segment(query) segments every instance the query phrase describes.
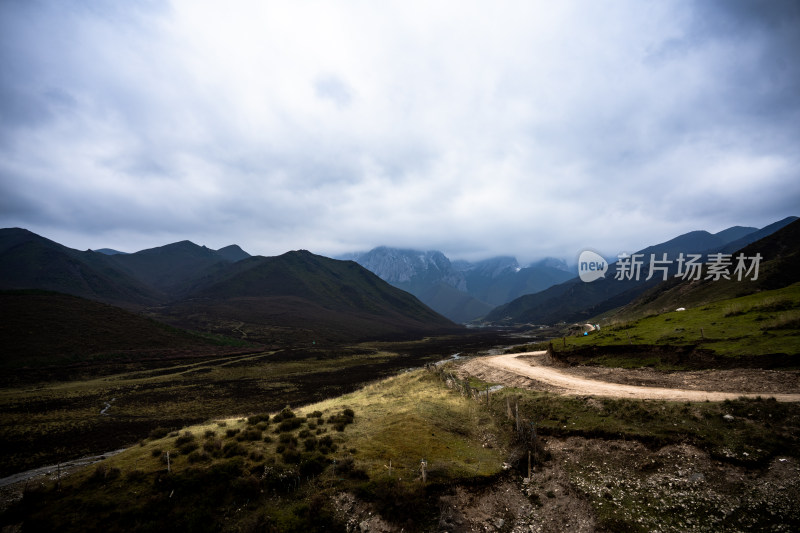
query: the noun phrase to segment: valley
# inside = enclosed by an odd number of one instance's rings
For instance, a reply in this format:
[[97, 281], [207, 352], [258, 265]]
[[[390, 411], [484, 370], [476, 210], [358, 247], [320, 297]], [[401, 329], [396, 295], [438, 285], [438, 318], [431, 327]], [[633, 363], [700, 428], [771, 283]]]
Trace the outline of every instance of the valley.
[[[800, 334], [795, 221], [744, 247], [765, 257], [759, 279], [749, 283], [674, 280], [630, 289], [566, 282], [531, 296], [556, 314], [549, 326], [525, 320], [528, 295], [495, 309], [522, 312], [481, 327], [458, 325], [361, 265], [296, 251], [273, 257], [253, 257], [235, 246], [213, 251], [186, 241], [122, 256], [74, 251], [18, 229], [0, 233], [0, 264], [8, 274], [0, 291], [0, 340], [3, 344], [0, 425], [3, 443], [1, 527], [11, 530], [114, 531], [186, 530], [199, 531], [701, 531], [796, 530], [800, 522]], [[450, 264], [475, 283], [478, 271], [502, 273], [506, 281], [483, 285], [486, 295], [509, 285], [516, 267], [506, 259], [480, 265]], [[474, 303], [440, 284], [436, 292], [472, 309]], [[19, 473], [55, 464], [44, 476], [13, 478]], [[757, 233], [752, 227], [724, 233], [726, 240]], [[716, 247], [722, 237], [698, 235]], [[583, 297], [588, 307], [571, 315]], [[24, 270], [36, 264], [37, 277]]]

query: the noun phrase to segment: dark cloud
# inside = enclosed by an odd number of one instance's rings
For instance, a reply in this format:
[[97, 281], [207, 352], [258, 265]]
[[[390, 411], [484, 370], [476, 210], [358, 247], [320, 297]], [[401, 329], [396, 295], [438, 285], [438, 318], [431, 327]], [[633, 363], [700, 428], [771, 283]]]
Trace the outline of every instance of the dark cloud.
[[271, 254], [299, 247], [332, 254], [384, 244], [442, 251], [474, 259], [511, 252], [524, 261], [549, 254], [569, 258], [587, 245], [614, 253], [696, 229], [718, 229], [735, 224], [761, 226], [793, 213], [800, 202], [800, 66], [793, 51], [800, 48], [800, 9], [796, 2], [515, 3], [493, 10], [486, 4], [391, 2], [369, 7], [248, 3], [225, 9], [203, 1], [117, 3], [97, 0], [86, 2], [1, 2], [0, 10], [0, 226], [24, 226], [80, 247], [134, 249], [187, 238], [213, 246], [237, 242], [253, 253]]

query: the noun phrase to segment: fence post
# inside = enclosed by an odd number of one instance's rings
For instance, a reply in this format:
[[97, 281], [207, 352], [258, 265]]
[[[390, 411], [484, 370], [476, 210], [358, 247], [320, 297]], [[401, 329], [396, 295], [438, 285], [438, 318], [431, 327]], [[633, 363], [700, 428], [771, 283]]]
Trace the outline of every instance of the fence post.
[[168, 473], [171, 473], [171, 467], [170, 462], [169, 451], [166, 452], [167, 465], [168, 469]]
[[421, 466], [420, 466], [422, 478], [423, 483], [425, 484], [427, 480], [427, 463], [423, 458], [421, 461]]

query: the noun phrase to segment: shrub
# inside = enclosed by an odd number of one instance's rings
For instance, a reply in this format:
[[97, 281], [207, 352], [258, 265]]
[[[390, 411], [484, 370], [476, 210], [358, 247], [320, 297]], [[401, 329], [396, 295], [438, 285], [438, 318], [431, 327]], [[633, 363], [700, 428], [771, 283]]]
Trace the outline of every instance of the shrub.
[[255, 425], [261, 423], [269, 423], [270, 419], [270, 415], [267, 413], [263, 413], [254, 415], [248, 417], [247, 421], [248, 425]]
[[216, 454], [222, 449], [223, 445], [222, 440], [218, 438], [207, 441], [203, 443], [203, 450], [209, 453]]
[[304, 447], [306, 451], [313, 451], [317, 446], [318, 442], [316, 438], [315, 437], [311, 437], [304, 440]]
[[164, 437], [169, 433], [169, 429], [161, 427], [156, 427], [156, 428], [152, 430], [149, 434], [149, 438], [152, 439], [159, 439]]
[[200, 447], [198, 443], [194, 441], [189, 441], [191, 442], [186, 443], [179, 448], [179, 453], [186, 455]]
[[297, 442], [297, 438], [291, 433], [281, 433], [279, 436], [279, 442], [285, 444], [291, 445], [292, 446], [296, 446]]
[[300, 462], [302, 456], [300, 452], [295, 448], [286, 448], [282, 453], [282, 458], [285, 463], [290, 464], [296, 464]]
[[253, 441], [260, 440], [262, 436], [261, 430], [254, 428], [250, 428], [236, 436], [237, 441]]
[[300, 418], [294, 417], [286, 419], [281, 421], [278, 427], [279, 431], [288, 431], [296, 429], [300, 427], [305, 420]]
[[301, 438], [306, 438], [310, 436], [311, 434], [309, 430], [303, 430], [299, 432], [298, 437]]
[[247, 456], [247, 451], [244, 446], [237, 442], [228, 442], [222, 447], [222, 452], [225, 457], [243, 456]]
[[323, 417], [323, 413], [321, 411], [317, 410], [313, 411], [308, 417], [313, 418], [321, 418]]
[[205, 431], [204, 436], [207, 438], [212, 438], [216, 436], [216, 432], [212, 429], [209, 429]]
[[250, 452], [249, 457], [251, 460], [256, 461], [262, 461], [264, 458], [264, 454], [259, 450], [255, 450]]
[[177, 438], [175, 442], [175, 446], [181, 446], [190, 442], [194, 442], [195, 438], [194, 434], [188, 431], [187, 430], [184, 434]]
[[236, 428], [235, 429], [231, 428], [233, 429], [227, 429], [226, 432], [226, 436], [230, 438], [231, 437], [233, 437], [239, 433], [240, 433], [240, 429]]
[[317, 476], [323, 472], [327, 466], [328, 460], [321, 455], [317, 454], [311, 457], [305, 456], [300, 460], [298, 468], [300, 475], [306, 477]]
[[101, 463], [96, 466], [95, 470], [89, 480], [93, 482], [104, 482], [113, 480], [120, 476], [121, 472], [119, 468], [109, 466]]
[[188, 463], [206, 462], [211, 460], [211, 457], [204, 451], [192, 451], [187, 457]]
[[164, 453], [163, 450], [159, 449], [160, 448], [156, 448], [151, 451], [152, 458], [153, 457], [159, 457]]

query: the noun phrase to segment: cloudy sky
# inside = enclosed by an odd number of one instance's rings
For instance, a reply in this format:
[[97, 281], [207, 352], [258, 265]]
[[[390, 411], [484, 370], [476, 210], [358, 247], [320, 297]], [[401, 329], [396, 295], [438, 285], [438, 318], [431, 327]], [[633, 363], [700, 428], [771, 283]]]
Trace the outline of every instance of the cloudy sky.
[[800, 210], [800, 3], [793, 1], [434, 1], [231, 1], [1, 0], [0, 5], [0, 227], [23, 227], [77, 249], [110, 247], [129, 252], [186, 239], [215, 248], [236, 242], [252, 254], [273, 255], [301, 247], [328, 256], [385, 245], [444, 251], [451, 259], [510, 254], [525, 262], [549, 255], [573, 260], [584, 246], [609, 254], [638, 249], [697, 228], [716, 232], [733, 225], [763, 226]]

